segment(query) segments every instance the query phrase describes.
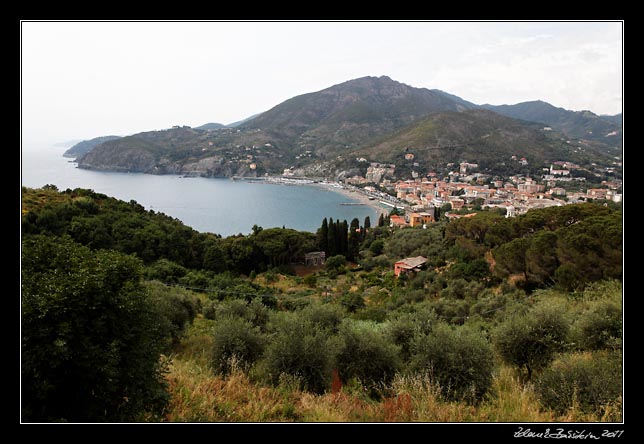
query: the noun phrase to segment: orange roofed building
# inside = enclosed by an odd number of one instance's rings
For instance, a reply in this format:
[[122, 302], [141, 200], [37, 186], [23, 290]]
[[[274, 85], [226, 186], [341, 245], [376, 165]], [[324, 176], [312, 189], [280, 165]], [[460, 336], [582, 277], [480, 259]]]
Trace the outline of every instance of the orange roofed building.
[[410, 218], [409, 224], [411, 227], [422, 226], [429, 224], [434, 222], [434, 217], [430, 213], [424, 212], [419, 213], [411, 213]]
[[404, 216], [395, 215], [391, 215], [393, 216], [390, 216], [390, 227], [404, 227], [408, 226], [408, 224]]
[[410, 273], [414, 273], [420, 270], [423, 265], [427, 262], [426, 258], [422, 256], [407, 258], [396, 262], [394, 265], [394, 273], [397, 278], [402, 274]]

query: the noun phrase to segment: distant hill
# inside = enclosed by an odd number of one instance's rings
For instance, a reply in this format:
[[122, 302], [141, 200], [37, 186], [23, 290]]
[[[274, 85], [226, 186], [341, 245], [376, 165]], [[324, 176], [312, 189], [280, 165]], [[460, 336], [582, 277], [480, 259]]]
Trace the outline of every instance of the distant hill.
[[210, 130], [214, 130], [222, 128], [223, 128], [227, 125], [225, 125], [218, 123], [207, 123], [205, 124], [197, 127], [194, 129], [206, 130], [206, 131]]
[[413, 154], [413, 160], [424, 165], [437, 165], [452, 162], [457, 163], [466, 161], [479, 164], [482, 169], [488, 168], [497, 172], [503, 169], [503, 165], [510, 165], [512, 156], [519, 158], [525, 157], [529, 163], [541, 165], [544, 161], [552, 161], [570, 157], [570, 147], [560, 139], [552, 138], [537, 125], [518, 121], [487, 110], [478, 109], [461, 112], [435, 113], [382, 139], [377, 143], [365, 147], [356, 151], [356, 155], [400, 165], [405, 163], [405, 154]]
[[605, 142], [621, 146], [621, 114], [618, 122], [617, 118], [599, 116], [589, 111], [571, 111], [556, 107], [546, 102], [540, 101], [532, 101], [509, 105], [501, 105], [497, 106], [486, 104], [481, 107], [512, 118], [541, 123], [574, 138]]
[[600, 115], [599, 117], [602, 119], [607, 120], [618, 125], [623, 125], [622, 113], [618, 113], [620, 114], [612, 115]]
[[78, 139], [73, 140], [55, 143], [53, 145], [54, 147], [58, 147], [69, 148], [80, 142], [82, 142], [82, 140]]
[[233, 128], [238, 126], [257, 117], [263, 113], [258, 113], [249, 117], [226, 125], [226, 127]]
[[[434, 112], [447, 111], [460, 111], [468, 108], [469, 104], [461, 99], [456, 100], [445, 93], [412, 87], [384, 77], [366, 77], [345, 82], [317, 92], [301, 95], [288, 100], [233, 128], [221, 128], [210, 133], [200, 128], [191, 129], [183, 127], [137, 134], [102, 146], [80, 160], [79, 166], [83, 168], [160, 173], [177, 173], [207, 175], [255, 175], [262, 172], [277, 173], [294, 163], [313, 162], [359, 147], [369, 140], [386, 135]], [[251, 169], [251, 163], [255, 163], [255, 168]], [[303, 154], [306, 160], [299, 160]]]
[[115, 136], [103, 136], [94, 138], [89, 140], [85, 140], [77, 143], [67, 150], [62, 156], [67, 157], [77, 158], [85, 154], [97, 146], [105, 142], [112, 140], [119, 139], [121, 136]]
[[465, 102], [457, 100], [444, 93], [421, 88], [415, 88], [393, 80], [385, 76], [379, 77], [365, 77], [348, 81], [319, 91], [294, 97], [265, 112], [240, 126], [247, 129], [259, 128], [286, 142], [312, 151], [319, 155], [330, 155], [357, 147], [366, 141], [403, 127], [433, 112], [450, 111], [461, 111], [470, 107]]

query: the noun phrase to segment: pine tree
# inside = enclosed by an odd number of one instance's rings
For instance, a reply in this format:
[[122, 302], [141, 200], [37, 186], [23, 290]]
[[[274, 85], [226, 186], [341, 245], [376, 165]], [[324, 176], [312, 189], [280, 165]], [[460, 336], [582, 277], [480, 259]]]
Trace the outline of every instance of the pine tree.
[[381, 213], [378, 220], [378, 227], [381, 227], [385, 226], [385, 220], [384, 213]]

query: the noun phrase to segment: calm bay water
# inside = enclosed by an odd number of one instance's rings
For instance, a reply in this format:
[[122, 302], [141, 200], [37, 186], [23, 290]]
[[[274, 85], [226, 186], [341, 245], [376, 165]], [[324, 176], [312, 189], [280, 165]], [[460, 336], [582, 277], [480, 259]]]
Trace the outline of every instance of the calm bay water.
[[265, 184], [223, 179], [195, 178], [181, 178], [176, 175], [156, 175], [103, 172], [78, 169], [68, 158], [61, 157], [65, 149], [57, 147], [38, 150], [24, 149], [22, 153], [22, 186], [38, 188], [46, 184], [55, 184], [61, 191], [70, 188], [87, 188], [125, 201], [134, 200], [146, 208], [172, 216], [198, 231], [218, 233], [224, 236], [240, 233], [248, 234], [255, 224], [266, 228], [283, 226], [300, 230], [315, 232], [324, 217], [350, 221], [356, 216], [362, 223], [367, 215], [374, 223], [378, 217], [374, 209], [368, 206], [340, 205], [357, 201], [325, 187], [317, 186]]

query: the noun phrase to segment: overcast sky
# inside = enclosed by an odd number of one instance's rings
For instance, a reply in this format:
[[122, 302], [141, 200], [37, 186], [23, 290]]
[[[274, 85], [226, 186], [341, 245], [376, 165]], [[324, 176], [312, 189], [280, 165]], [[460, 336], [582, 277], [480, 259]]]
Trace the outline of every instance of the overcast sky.
[[23, 22], [21, 28], [22, 134], [24, 143], [55, 143], [112, 134], [123, 135], [180, 125], [198, 126], [208, 122], [231, 123], [266, 110], [294, 96], [315, 91], [358, 77], [386, 75], [410, 86], [443, 90], [478, 104], [509, 104], [539, 99], [570, 110], [590, 110], [601, 115], [622, 112], [622, 22], [266, 22]]

